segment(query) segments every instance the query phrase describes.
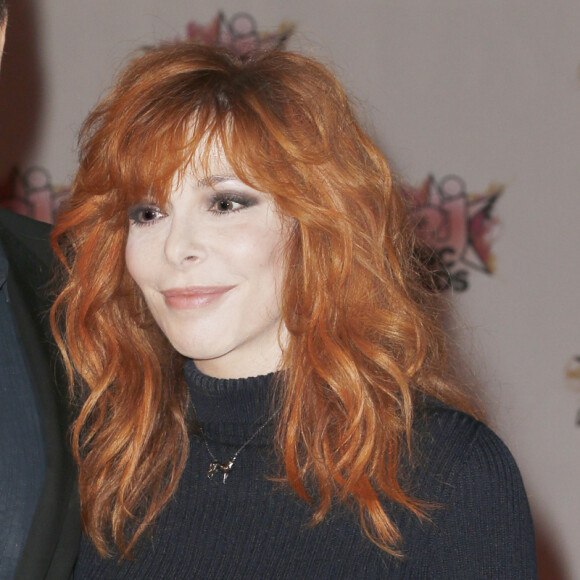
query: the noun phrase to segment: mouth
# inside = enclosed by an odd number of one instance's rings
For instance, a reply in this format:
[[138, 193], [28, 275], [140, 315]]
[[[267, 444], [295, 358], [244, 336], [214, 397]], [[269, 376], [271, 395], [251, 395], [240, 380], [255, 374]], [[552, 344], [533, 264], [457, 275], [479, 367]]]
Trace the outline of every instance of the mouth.
[[176, 310], [190, 310], [204, 307], [214, 303], [236, 286], [194, 286], [192, 287], [176, 288], [160, 291], [164, 298], [165, 302], [168, 307]]

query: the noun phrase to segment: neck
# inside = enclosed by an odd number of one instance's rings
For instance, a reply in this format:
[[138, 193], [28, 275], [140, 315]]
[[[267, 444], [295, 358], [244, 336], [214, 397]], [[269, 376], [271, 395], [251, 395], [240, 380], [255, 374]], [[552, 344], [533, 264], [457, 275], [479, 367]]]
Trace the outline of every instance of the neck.
[[284, 324], [279, 327], [272, 328], [272, 334], [250, 349], [241, 346], [221, 356], [210, 359], [195, 359], [195, 365], [203, 374], [220, 379], [236, 379], [261, 376], [274, 373], [280, 370], [282, 364], [284, 348], [288, 341], [288, 332]]
[[195, 360], [195, 364], [199, 371], [205, 375], [217, 379], [222, 379], [231, 380], [267, 375], [278, 371], [279, 357], [269, 357], [243, 358], [237, 361], [229, 359], [225, 360], [220, 357], [219, 359], [199, 359]]
[[[273, 402], [275, 391], [275, 382], [277, 375], [271, 374], [248, 378], [225, 379], [207, 376], [198, 369], [194, 361], [190, 360], [185, 364], [184, 370], [194, 411], [195, 420], [210, 440], [218, 440], [222, 442], [229, 442], [233, 445], [239, 444], [252, 435], [255, 431], [272, 413], [276, 406]], [[271, 435], [271, 428], [261, 433], [254, 443], [264, 442], [264, 436]]]

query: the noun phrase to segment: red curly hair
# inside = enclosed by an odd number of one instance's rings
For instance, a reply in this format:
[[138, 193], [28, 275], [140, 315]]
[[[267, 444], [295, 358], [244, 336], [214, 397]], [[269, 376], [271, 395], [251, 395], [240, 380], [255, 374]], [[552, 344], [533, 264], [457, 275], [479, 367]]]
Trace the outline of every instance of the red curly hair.
[[182, 175], [194, 156], [218, 142], [238, 177], [252, 187], [271, 194], [280, 211], [295, 222], [287, 246], [285, 283], [282, 292], [282, 320], [290, 334], [282, 362], [281, 409], [278, 415], [277, 443], [287, 481], [301, 497], [310, 502], [306, 481], [317, 486], [312, 522], [322, 521], [335, 498], [359, 508], [361, 523], [369, 538], [390, 553], [396, 553], [401, 535], [383, 507], [385, 496], [421, 515], [425, 506], [401, 487], [399, 468], [401, 451], [409, 446], [416, 394], [425, 393], [456, 407], [469, 409], [467, 398], [444, 378], [444, 347], [431, 296], [421, 282], [422, 270], [414, 256], [414, 239], [404, 200], [393, 186], [388, 163], [357, 122], [349, 100], [333, 75], [321, 64], [301, 55], [278, 51], [238, 56], [225, 49], [185, 43], [149, 51], [129, 64], [110, 93], [87, 118], [81, 134], [80, 165], [71, 196], [53, 231], [53, 246], [63, 265], [64, 284], [51, 312], [53, 328], [69, 372], [70, 387], [80, 408], [71, 433], [79, 472], [84, 528], [102, 555], [109, 553], [112, 541], [124, 557], [174, 493], [188, 455], [188, 392], [181, 377], [183, 361], [157, 328], [123, 262], [130, 206], [152, 196], [162, 205], [170, 195], [175, 174]]

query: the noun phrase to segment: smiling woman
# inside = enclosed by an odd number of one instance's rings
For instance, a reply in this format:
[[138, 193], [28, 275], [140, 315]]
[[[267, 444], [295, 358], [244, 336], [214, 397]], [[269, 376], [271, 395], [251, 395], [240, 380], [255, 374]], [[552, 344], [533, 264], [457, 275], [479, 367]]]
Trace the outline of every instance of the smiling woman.
[[448, 379], [443, 338], [418, 254], [404, 199], [393, 186], [387, 162], [358, 124], [343, 89], [327, 69], [309, 58], [281, 51], [257, 52], [241, 57], [225, 49], [184, 44], [151, 51], [130, 63], [112, 90], [86, 121], [81, 138], [80, 165], [71, 198], [53, 231], [54, 248], [64, 266], [62, 288], [51, 313], [53, 329], [69, 370], [71, 390], [79, 405], [71, 434], [77, 462], [85, 534], [74, 578], [424, 578], [535, 577], [533, 531], [523, 485], [513, 458], [495, 435], [473, 417], [469, 397]]

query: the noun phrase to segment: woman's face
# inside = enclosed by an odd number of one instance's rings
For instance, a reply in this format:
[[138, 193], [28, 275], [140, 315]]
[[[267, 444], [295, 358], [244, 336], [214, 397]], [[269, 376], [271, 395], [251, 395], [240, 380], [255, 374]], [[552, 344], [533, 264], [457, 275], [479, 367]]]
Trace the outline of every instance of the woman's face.
[[[247, 186], [236, 177], [220, 149], [214, 148], [211, 152], [208, 176], [197, 174], [194, 169], [187, 172], [182, 181], [171, 194], [166, 208], [160, 208], [146, 200], [130, 209], [130, 226], [126, 251], [126, 263], [129, 272], [141, 290], [154, 319], [177, 351], [194, 360], [201, 371], [209, 375], [224, 378], [238, 378], [268, 373], [277, 369], [281, 356], [278, 334], [281, 319], [280, 298], [284, 272], [283, 255], [286, 229], [270, 195]], [[281, 327], [280, 338], [285, 336]]]

